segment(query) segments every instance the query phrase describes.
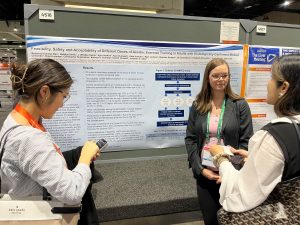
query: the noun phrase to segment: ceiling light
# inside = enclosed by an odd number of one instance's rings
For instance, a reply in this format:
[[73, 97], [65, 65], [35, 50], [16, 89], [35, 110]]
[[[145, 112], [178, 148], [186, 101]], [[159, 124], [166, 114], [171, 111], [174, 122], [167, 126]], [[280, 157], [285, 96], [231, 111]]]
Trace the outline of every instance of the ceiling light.
[[249, 5], [249, 6], [244, 7], [244, 9], [248, 9], [253, 7]]
[[242, 0], [235, 0], [235, 1], [240, 3], [244, 1]]
[[117, 11], [128, 12], [143, 13], [147, 13], [156, 14], [156, 11], [154, 10], [136, 10], [130, 9], [114, 8], [101, 7], [89, 6], [79, 5], [65, 4], [65, 7], [75, 8], [88, 9], [102, 10]]
[[283, 4], [281, 5], [285, 7], [290, 5], [291, 3], [291, 1], [286, 1], [282, 3]]
[[24, 46], [20, 45], [17, 47], [21, 48]]
[[1, 39], [4, 41], [6, 41], [6, 38], [4, 37]]
[[18, 30], [15, 26], [13, 29], [14, 32], [17, 32]]

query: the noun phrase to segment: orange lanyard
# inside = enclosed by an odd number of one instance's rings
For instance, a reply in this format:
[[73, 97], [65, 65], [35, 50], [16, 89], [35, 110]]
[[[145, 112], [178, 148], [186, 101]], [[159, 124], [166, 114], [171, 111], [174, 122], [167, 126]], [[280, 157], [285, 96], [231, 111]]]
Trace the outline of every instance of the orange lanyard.
[[[31, 114], [26, 111], [21, 105], [17, 104], [14, 109], [16, 111], [22, 115], [28, 121], [31, 126], [40, 130], [44, 132], [46, 132], [46, 130], [43, 125], [34, 119]], [[57, 145], [55, 144], [53, 144], [56, 151], [58, 153], [62, 156], [63, 156], [61, 151]]]
[[17, 104], [14, 109], [16, 111], [22, 115], [24, 117], [25, 117], [31, 126], [40, 130], [44, 132], [46, 131], [46, 130], [42, 124], [41, 124], [32, 117], [32, 115], [27, 112], [21, 105]]

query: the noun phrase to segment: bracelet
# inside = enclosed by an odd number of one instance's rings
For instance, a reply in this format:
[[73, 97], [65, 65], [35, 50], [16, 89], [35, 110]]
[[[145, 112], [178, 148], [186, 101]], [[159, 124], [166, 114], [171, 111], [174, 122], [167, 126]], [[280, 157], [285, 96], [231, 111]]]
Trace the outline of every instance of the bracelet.
[[213, 162], [216, 167], [219, 168], [220, 164], [225, 161], [229, 161], [229, 155], [223, 152], [224, 153], [219, 153], [214, 156], [213, 157]]

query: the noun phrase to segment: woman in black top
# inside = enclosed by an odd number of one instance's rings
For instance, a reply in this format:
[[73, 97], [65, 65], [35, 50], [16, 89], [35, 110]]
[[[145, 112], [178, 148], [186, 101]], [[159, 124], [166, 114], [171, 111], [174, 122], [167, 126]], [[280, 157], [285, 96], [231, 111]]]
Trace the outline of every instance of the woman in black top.
[[194, 176], [197, 181], [197, 193], [205, 224], [208, 225], [218, 224], [217, 221], [216, 212], [221, 206], [219, 202], [219, 188], [220, 178], [217, 169], [204, 163], [208, 151], [202, 150], [213, 144], [229, 145], [236, 149], [243, 149], [247, 150], [249, 140], [253, 133], [251, 113], [247, 102], [232, 91], [230, 85], [230, 74], [229, 67], [226, 61], [219, 58], [215, 58], [208, 63], [205, 69], [202, 87], [200, 91], [192, 105], [188, 121], [185, 142], [188, 155], [189, 164], [193, 171]]

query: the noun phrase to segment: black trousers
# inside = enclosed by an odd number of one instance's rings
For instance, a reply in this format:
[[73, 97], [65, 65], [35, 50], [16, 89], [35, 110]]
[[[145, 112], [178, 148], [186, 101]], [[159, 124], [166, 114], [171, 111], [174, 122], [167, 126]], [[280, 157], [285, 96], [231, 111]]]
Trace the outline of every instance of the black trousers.
[[201, 179], [197, 179], [197, 194], [200, 207], [203, 217], [205, 225], [218, 225], [217, 218], [217, 212], [221, 207], [219, 200], [220, 197], [219, 192], [220, 185], [218, 184], [214, 181], [209, 180], [204, 177], [199, 178]]

